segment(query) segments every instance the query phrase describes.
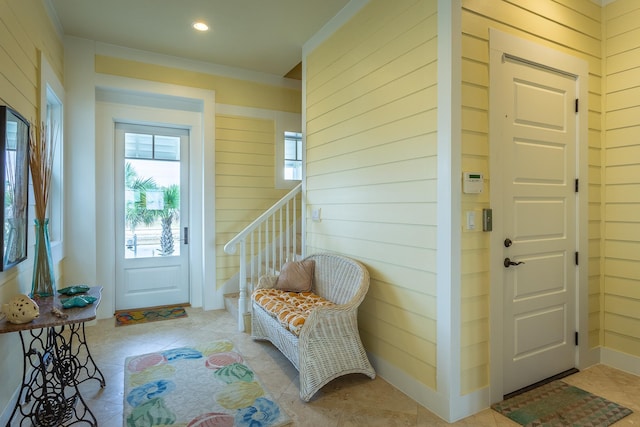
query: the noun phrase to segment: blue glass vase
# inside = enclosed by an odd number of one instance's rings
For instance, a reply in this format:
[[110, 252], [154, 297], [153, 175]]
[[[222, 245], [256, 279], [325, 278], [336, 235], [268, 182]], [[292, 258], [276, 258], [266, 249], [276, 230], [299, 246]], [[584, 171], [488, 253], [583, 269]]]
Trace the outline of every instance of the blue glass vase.
[[55, 278], [48, 227], [49, 220], [45, 219], [42, 221], [35, 219], [35, 241], [34, 264], [32, 285], [31, 296], [35, 298], [40, 297], [46, 297], [54, 295], [55, 291]]

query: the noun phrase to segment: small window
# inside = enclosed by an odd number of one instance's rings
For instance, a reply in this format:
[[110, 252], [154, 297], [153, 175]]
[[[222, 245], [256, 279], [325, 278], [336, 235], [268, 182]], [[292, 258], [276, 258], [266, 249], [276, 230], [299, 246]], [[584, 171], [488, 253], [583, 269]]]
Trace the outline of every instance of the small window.
[[303, 160], [305, 156], [301, 119], [301, 115], [293, 113], [277, 112], [273, 118], [275, 121], [275, 156], [274, 160], [275, 186], [276, 189], [292, 189], [302, 181], [305, 168], [303, 165]]
[[284, 131], [284, 179], [288, 181], [298, 181], [302, 179], [302, 134], [298, 132], [294, 132]]

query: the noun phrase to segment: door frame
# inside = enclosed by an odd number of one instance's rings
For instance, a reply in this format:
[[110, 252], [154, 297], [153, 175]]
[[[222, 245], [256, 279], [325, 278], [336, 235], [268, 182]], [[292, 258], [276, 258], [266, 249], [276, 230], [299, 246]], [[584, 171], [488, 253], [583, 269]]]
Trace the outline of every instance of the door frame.
[[215, 187], [215, 168], [209, 166], [215, 164], [215, 116], [216, 108], [214, 91], [101, 74], [95, 79], [96, 101], [96, 158], [102, 160], [96, 163], [96, 188], [100, 188], [101, 194], [96, 199], [96, 220], [101, 226], [96, 229], [97, 267], [97, 280], [104, 288], [102, 302], [98, 309], [98, 318], [111, 318], [115, 310], [114, 285], [115, 275], [114, 222], [112, 204], [114, 197], [113, 168], [114, 156], [113, 143], [114, 121], [122, 120], [135, 114], [139, 123], [158, 124], [158, 118], [152, 109], [172, 117], [167, 122], [187, 125], [191, 129], [189, 154], [190, 160], [190, 205], [189, 209], [190, 239], [190, 277], [191, 283], [190, 302], [193, 307], [201, 307], [206, 310], [224, 308], [224, 289], [217, 287], [215, 278], [216, 262], [215, 239], [215, 191], [207, 190]]
[[491, 403], [503, 400], [503, 297], [504, 293], [502, 247], [504, 237], [504, 230], [502, 226], [503, 207], [501, 186], [503, 181], [500, 144], [502, 122], [496, 113], [501, 102], [501, 97], [494, 88], [498, 88], [501, 80], [500, 64], [505, 54], [532, 63], [538, 64], [546, 68], [557, 70], [576, 77], [577, 93], [580, 103], [577, 121], [576, 173], [581, 187], [576, 200], [576, 247], [580, 254], [580, 260], [576, 274], [576, 312], [575, 325], [580, 337], [575, 356], [575, 366], [581, 369], [598, 362], [598, 357], [589, 351], [588, 332], [588, 300], [589, 288], [588, 267], [589, 261], [588, 244], [588, 64], [584, 60], [533, 42], [491, 28], [489, 32], [490, 54], [490, 84], [489, 115], [490, 158], [491, 182], [496, 183], [490, 190], [490, 204], [493, 211], [493, 230], [490, 237], [490, 310], [491, 314], [490, 323], [490, 365]]

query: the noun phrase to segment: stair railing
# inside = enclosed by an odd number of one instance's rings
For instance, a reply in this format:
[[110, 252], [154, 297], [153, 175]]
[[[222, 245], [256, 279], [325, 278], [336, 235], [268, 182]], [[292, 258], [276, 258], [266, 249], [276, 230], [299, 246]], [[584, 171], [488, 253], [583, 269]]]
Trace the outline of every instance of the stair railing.
[[297, 237], [299, 209], [301, 205], [301, 192], [302, 184], [299, 184], [286, 195], [230, 240], [224, 247], [225, 253], [232, 255], [236, 254], [238, 246], [240, 248], [239, 259], [239, 288], [238, 311], [238, 323], [240, 332], [245, 330], [244, 315], [250, 311], [250, 306], [247, 297], [249, 291], [247, 288], [248, 284], [254, 285], [260, 276], [267, 273], [276, 273], [285, 262], [296, 259], [302, 245]]

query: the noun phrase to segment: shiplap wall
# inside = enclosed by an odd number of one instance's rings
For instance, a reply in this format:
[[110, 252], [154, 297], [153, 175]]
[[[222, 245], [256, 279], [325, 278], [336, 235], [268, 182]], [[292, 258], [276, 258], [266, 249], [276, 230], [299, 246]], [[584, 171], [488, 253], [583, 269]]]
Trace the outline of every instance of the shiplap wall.
[[605, 227], [604, 270], [603, 345], [608, 348], [640, 358], [640, 3], [636, 0], [619, 0], [606, 7], [604, 16], [606, 45], [605, 150], [604, 158], [605, 168]]
[[180, 68], [180, 60], [174, 62], [178, 65], [173, 66], [161, 65], [143, 62], [145, 56], [139, 61], [102, 55], [95, 55], [95, 69], [97, 73], [107, 74], [190, 87], [216, 90], [216, 103], [240, 106], [299, 113], [301, 108], [301, 91], [296, 88], [291, 88], [235, 78], [226, 77], [204, 72]]
[[239, 271], [239, 256], [226, 254], [223, 249], [225, 244], [289, 191], [275, 189], [275, 124], [273, 120], [227, 115], [216, 115], [216, 252], [217, 265], [216, 278], [218, 287]]
[[[338, 252], [362, 261], [371, 273], [371, 287], [360, 311], [360, 332], [367, 350], [397, 367], [428, 387], [436, 388], [436, 246], [437, 16], [437, 0], [373, 0], [306, 58], [307, 106], [306, 136], [307, 176], [307, 252]], [[321, 208], [321, 222], [311, 222], [310, 210]]]
[[0, 100], [4, 104], [8, 104], [18, 111], [28, 120], [38, 122], [40, 92], [39, 87], [40, 74], [39, 59], [41, 50], [62, 82], [63, 71], [63, 45], [48, 17], [46, 12], [40, 0], [26, 0], [20, 1], [0, 0]]
[[[63, 45], [52, 25], [40, 0], [0, 0], [0, 105], [10, 105], [19, 112], [28, 120], [37, 123], [39, 118], [40, 82], [40, 52], [41, 50], [62, 82], [63, 71]], [[22, 352], [17, 334], [1, 334], [0, 345], [2, 352], [0, 359], [0, 415], [9, 402], [20, 383], [21, 370], [15, 368], [22, 365]], [[31, 287], [32, 257], [12, 269], [0, 273], [0, 305], [19, 293], [28, 293]], [[29, 238], [29, 254], [33, 254], [33, 232]], [[57, 280], [61, 279], [62, 271], [58, 264], [56, 268]]]
[[[463, 170], [483, 171], [490, 180], [489, 149], [489, 91], [489, 39], [489, 28], [494, 28], [586, 60], [589, 66], [589, 183], [582, 188], [588, 188], [589, 208], [589, 343], [592, 348], [600, 344], [601, 254], [602, 221], [601, 194], [601, 87], [602, 83], [601, 66], [601, 7], [589, 0], [463, 0], [462, 25], [462, 104], [462, 130]], [[480, 232], [464, 232], [462, 240], [462, 344], [461, 389], [464, 394], [487, 386], [489, 382], [489, 262], [489, 236]], [[488, 207], [488, 191], [481, 196], [462, 194], [462, 211]]]

